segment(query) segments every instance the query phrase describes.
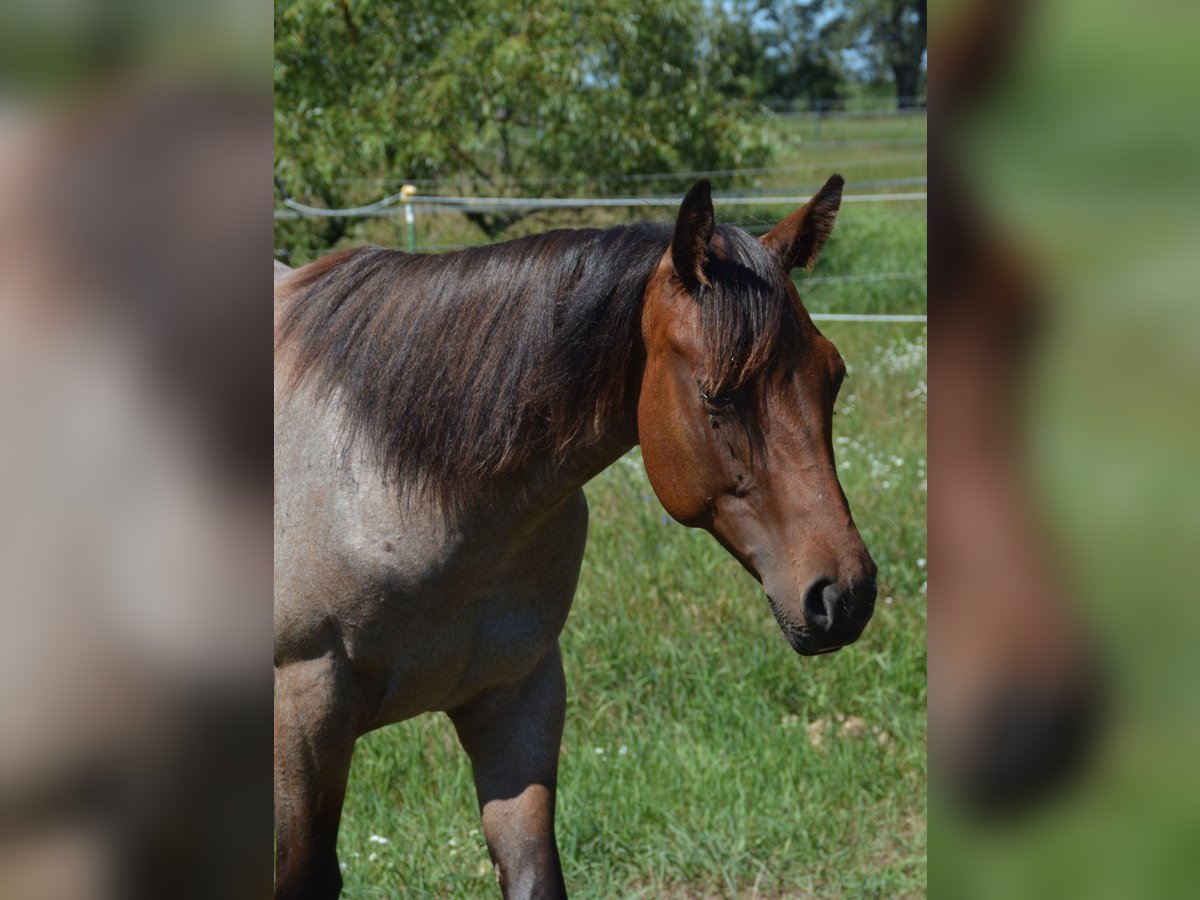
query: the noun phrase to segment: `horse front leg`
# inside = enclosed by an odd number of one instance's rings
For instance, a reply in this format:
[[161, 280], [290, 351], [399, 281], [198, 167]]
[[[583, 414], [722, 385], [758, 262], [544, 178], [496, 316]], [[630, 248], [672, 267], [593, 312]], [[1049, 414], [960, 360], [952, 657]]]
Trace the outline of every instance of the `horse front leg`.
[[275, 738], [276, 900], [299, 898], [331, 900], [340, 894], [342, 880], [336, 853], [336, 840], [354, 743], [350, 698], [342, 688], [341, 667], [331, 655], [292, 663], [275, 669]]
[[565, 711], [565, 681], [557, 642], [529, 676], [517, 684], [486, 692], [469, 703], [450, 712], [460, 740], [471, 759], [487, 844], [506, 899], [566, 897], [566, 893], [554, 833], [554, 814], [558, 758]]

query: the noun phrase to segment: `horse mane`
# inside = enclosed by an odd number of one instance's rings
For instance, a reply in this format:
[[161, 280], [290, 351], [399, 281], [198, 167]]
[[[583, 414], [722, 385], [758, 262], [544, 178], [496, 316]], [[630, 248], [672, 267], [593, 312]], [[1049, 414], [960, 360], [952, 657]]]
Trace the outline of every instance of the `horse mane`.
[[[336, 253], [298, 271], [289, 283], [296, 290], [281, 318], [276, 345], [290, 348], [292, 389], [310, 381], [319, 400], [341, 404], [347, 442], [359, 442], [375, 456], [388, 480], [423, 484], [451, 505], [469, 500], [498, 476], [518, 470], [537, 453], [550, 451], [560, 459], [571, 449], [596, 442], [625, 407], [638, 349], [643, 300], [648, 280], [671, 241], [670, 227], [642, 223], [605, 229], [558, 230], [505, 243], [438, 255], [414, 254], [372, 246]], [[707, 352], [702, 381], [709, 392], [742, 384], [763, 368], [795, 330], [782, 273], [758, 241], [738, 229], [720, 226], [722, 254], [709, 259], [711, 287], [697, 291]]]

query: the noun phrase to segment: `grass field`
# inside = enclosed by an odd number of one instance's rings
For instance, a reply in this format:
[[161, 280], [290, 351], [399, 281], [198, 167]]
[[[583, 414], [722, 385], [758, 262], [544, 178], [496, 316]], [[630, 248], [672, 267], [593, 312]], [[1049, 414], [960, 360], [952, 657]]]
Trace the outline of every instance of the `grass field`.
[[[562, 642], [568, 682], [568, 707], [560, 776], [558, 835], [568, 887], [576, 898], [654, 897], [919, 896], [925, 893], [925, 548], [926, 444], [925, 330], [919, 325], [829, 323], [823, 327], [850, 364], [834, 423], [839, 472], [860, 529], [879, 566], [879, 600], [874, 618], [859, 643], [827, 658], [801, 659], [785, 644], [758, 586], [706, 533], [684, 529], [665, 517], [646, 479], [636, 449], [588, 486], [592, 527], [580, 587]], [[357, 747], [339, 844], [348, 897], [498, 897], [479, 826], [469, 767], [445, 716], [427, 716], [366, 736]], [[925, 307], [925, 204], [847, 204], [810, 285], [797, 281], [812, 311], [923, 312]], [[779, 164], [793, 167], [749, 187], [804, 195], [835, 169], [845, 172], [849, 192], [874, 192], [857, 184], [924, 176], [924, 117], [827, 120], [816, 143], [809, 120], [782, 120]], [[760, 231], [789, 209], [718, 206], [718, 219]], [[424, 244], [472, 243], [479, 238], [447, 222], [421, 222]], [[403, 246], [398, 221], [368, 223], [348, 244], [368, 239]], [[881, 274], [888, 278], [866, 281], [822, 280]], [[567, 223], [534, 219], [523, 230]]]

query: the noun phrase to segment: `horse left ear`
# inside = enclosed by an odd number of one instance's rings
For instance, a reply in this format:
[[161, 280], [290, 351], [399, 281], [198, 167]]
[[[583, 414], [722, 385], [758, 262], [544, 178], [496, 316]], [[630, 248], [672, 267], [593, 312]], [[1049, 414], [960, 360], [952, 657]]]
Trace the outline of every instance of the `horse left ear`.
[[790, 271], [798, 266], [803, 267], [810, 272], [834, 226], [842, 195], [844, 180], [840, 174], [834, 174], [807, 204], [780, 222], [767, 234], [760, 239], [763, 245], [777, 254], [783, 262], [786, 271]]
[[711, 286], [703, 270], [707, 257], [707, 246], [713, 235], [715, 223], [709, 180], [699, 180], [689, 191], [682, 202], [677, 218], [671, 246], [672, 262], [677, 273], [686, 288], [692, 292], [698, 285]]

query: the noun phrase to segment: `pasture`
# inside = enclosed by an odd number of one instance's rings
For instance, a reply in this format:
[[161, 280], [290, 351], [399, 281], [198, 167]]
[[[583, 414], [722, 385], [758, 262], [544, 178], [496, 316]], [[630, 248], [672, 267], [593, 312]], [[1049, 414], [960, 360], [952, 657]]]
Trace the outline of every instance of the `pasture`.
[[[560, 770], [557, 832], [568, 889], [580, 898], [647, 897], [916, 896], [925, 892], [925, 556], [926, 442], [925, 328], [919, 324], [820, 323], [850, 365], [833, 424], [840, 476], [863, 537], [880, 568], [876, 615], [859, 643], [830, 656], [802, 659], [786, 645], [758, 584], [705, 533], [685, 529], [666, 517], [650, 489], [636, 449], [589, 484], [590, 538], [575, 605], [562, 640], [568, 685], [568, 707]], [[347, 897], [498, 897], [480, 827], [469, 766], [446, 716], [425, 716], [369, 735], [357, 745], [339, 841]], [[813, 275], [797, 274], [799, 291], [812, 312], [925, 312], [925, 203], [914, 202], [848, 203]], [[776, 126], [781, 147], [774, 170], [735, 190], [804, 197], [834, 170], [846, 175], [848, 194], [923, 190], [925, 118], [908, 117], [824, 119], [817, 142], [810, 118], [780, 119]], [[602, 224], [640, 218], [670, 221], [674, 209], [540, 212], [520, 222], [513, 235], [563, 225]], [[455, 213], [421, 213], [417, 247], [431, 249], [479, 242], [484, 238]], [[766, 205], [723, 208], [717, 197], [717, 219], [760, 232], [792, 209]], [[365, 220], [344, 242], [405, 246], [402, 218]], [[649, 193], [624, 185], [611, 194]], [[734, 189], [714, 177], [714, 191]]]

